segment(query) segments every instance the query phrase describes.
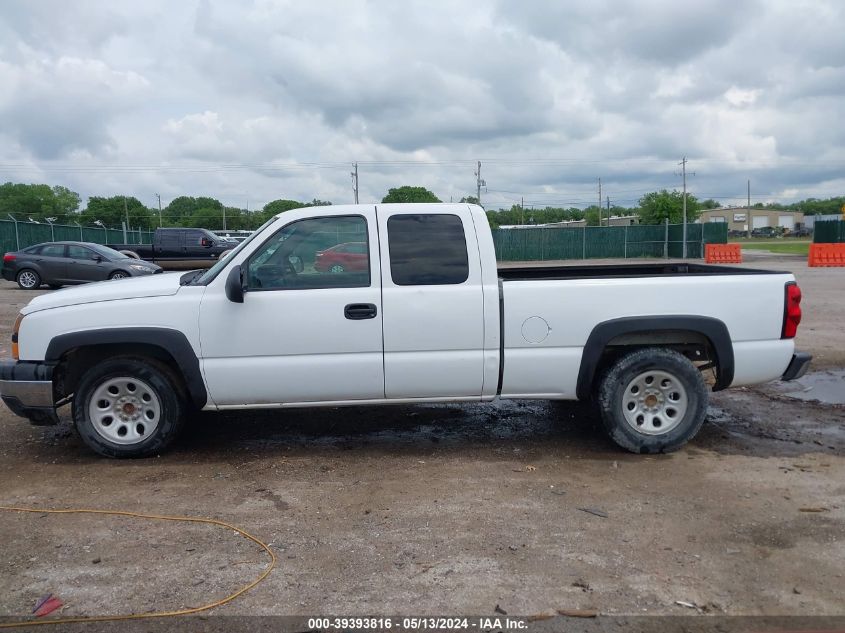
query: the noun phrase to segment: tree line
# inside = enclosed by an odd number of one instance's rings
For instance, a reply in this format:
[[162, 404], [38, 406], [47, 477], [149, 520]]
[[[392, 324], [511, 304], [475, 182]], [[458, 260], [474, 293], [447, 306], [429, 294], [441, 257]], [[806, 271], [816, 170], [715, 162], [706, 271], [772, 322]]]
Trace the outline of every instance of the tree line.
[[[179, 196], [161, 209], [148, 207], [133, 196], [89, 197], [85, 208], [81, 208], [81, 196], [67, 187], [7, 182], [0, 186], [0, 219], [6, 219], [11, 215], [18, 220], [69, 224], [78, 223], [86, 227], [98, 222], [108, 227], [119, 227], [127, 221], [130, 228], [151, 230], [159, 226], [199, 227], [214, 230], [253, 230], [276, 214], [296, 208], [330, 205], [329, 201], [313, 199], [309, 202], [290, 199], [278, 199], [265, 204], [261, 209], [251, 210], [225, 205], [216, 198]], [[514, 206], [509, 209], [486, 211], [492, 229], [502, 225], [528, 224], [532, 225], [585, 219], [588, 225], [599, 226], [599, 217], [637, 215], [643, 224], [659, 224], [668, 219], [670, 223], [681, 223], [683, 215], [683, 194], [679, 191], [662, 190], [644, 194], [634, 207], [612, 206], [608, 209], [592, 205], [585, 208], [547, 206], [543, 208]], [[801, 211], [807, 214], [837, 214], [844, 207], [845, 197], [833, 197], [828, 199], [812, 198], [786, 205], [777, 203], [753, 205], [759, 209]], [[434, 193], [421, 186], [404, 186], [390, 189], [381, 202], [390, 203], [441, 202]], [[687, 194], [687, 221], [694, 222], [703, 210], [722, 206], [714, 200], [699, 201], [695, 196]], [[476, 197], [469, 195], [461, 198], [460, 202], [479, 203]]]
[[215, 230], [254, 230], [272, 216], [288, 210], [310, 206], [330, 205], [331, 202], [314, 199], [309, 202], [287, 199], [279, 199], [268, 203], [260, 209], [250, 210], [225, 205], [215, 198], [182, 196], [175, 198], [162, 209], [148, 207], [133, 196], [89, 197], [86, 207], [82, 208], [79, 194], [61, 186], [50, 187], [44, 184], [25, 184], [8, 182], [0, 186], [0, 219], [9, 219], [10, 215], [20, 221], [51, 222], [57, 224], [79, 224], [89, 226], [99, 222], [104, 226], [118, 228], [126, 221], [131, 229], [151, 230], [159, 226], [176, 226], [205, 228]]

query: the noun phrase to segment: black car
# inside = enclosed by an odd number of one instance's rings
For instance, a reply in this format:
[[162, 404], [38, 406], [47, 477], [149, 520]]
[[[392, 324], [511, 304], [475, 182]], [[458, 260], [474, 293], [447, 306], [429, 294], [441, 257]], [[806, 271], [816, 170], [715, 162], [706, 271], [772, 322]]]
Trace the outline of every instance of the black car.
[[62, 286], [151, 274], [163, 272], [161, 268], [154, 264], [138, 260], [101, 245], [93, 243], [68, 241], [38, 244], [15, 252], [6, 253], [3, 258], [2, 277], [9, 281], [16, 281], [21, 288], [29, 290], [37, 289], [44, 283], [55, 289]]
[[765, 237], [769, 238], [782, 236], [782, 230], [779, 229], [779, 227], [760, 227], [752, 230], [751, 237]]

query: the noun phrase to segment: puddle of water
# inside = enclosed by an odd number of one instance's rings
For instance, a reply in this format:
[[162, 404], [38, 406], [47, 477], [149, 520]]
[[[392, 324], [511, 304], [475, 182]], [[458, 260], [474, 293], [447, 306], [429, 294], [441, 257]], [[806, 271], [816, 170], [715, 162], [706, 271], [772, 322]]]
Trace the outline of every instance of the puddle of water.
[[845, 370], [836, 369], [809, 373], [797, 380], [784, 384], [789, 385], [789, 390], [784, 392], [785, 395], [803, 400], [815, 400], [829, 404], [845, 404]]

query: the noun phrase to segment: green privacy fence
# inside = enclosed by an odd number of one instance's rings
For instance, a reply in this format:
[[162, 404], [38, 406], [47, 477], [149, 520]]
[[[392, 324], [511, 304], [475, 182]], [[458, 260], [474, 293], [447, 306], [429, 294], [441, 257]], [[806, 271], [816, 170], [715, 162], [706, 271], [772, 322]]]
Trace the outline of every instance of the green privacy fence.
[[[663, 224], [602, 227], [544, 227], [517, 229], [497, 229], [492, 232], [498, 261], [534, 261], [601, 258], [683, 257], [683, 225], [669, 225]], [[727, 224], [723, 223], [687, 224], [687, 250], [689, 258], [702, 258], [704, 249], [703, 243], [727, 243]]]
[[813, 242], [818, 243], [845, 243], [845, 221], [840, 220], [816, 221], [813, 230]]
[[66, 225], [25, 222], [15, 222], [11, 220], [0, 220], [0, 252], [4, 253], [21, 249], [38, 243], [54, 241], [79, 241], [109, 244], [125, 243], [130, 244], [151, 243], [153, 232], [138, 229], [126, 231], [125, 238], [123, 229], [116, 229], [75, 225]]

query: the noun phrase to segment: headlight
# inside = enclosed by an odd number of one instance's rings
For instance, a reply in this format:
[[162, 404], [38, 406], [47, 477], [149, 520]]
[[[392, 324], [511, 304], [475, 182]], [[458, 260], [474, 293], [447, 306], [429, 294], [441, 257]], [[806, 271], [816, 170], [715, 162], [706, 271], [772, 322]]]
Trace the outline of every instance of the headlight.
[[152, 272], [152, 270], [148, 267], [143, 265], [135, 264], [131, 264], [130, 263], [129, 268], [139, 271], [144, 272]]

